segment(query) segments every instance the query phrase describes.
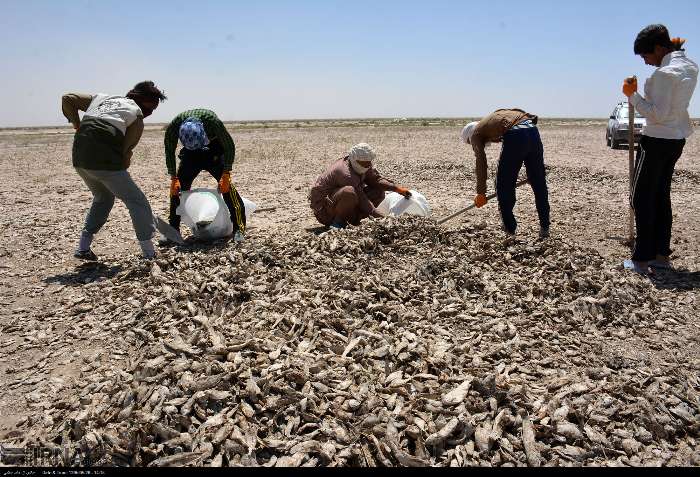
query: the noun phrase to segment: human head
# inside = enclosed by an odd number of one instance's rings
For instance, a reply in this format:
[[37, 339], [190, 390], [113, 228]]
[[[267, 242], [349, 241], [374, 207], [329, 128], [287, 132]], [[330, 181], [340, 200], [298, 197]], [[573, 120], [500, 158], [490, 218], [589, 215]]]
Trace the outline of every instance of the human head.
[[143, 112], [144, 118], [150, 116], [160, 103], [167, 99], [164, 93], [156, 87], [152, 81], [144, 81], [136, 84], [126, 95], [126, 97], [133, 100]]
[[657, 67], [661, 66], [663, 58], [669, 53], [681, 48], [682, 44], [675, 46], [670, 37], [668, 30], [664, 25], [658, 24], [646, 26], [638, 35], [634, 43], [634, 51], [635, 55], [639, 55], [644, 59], [645, 64]]
[[187, 118], [181, 125], [179, 129], [179, 138], [185, 148], [189, 150], [197, 150], [201, 149], [209, 144], [209, 140], [206, 134], [203, 123], [199, 119], [193, 118]]
[[359, 174], [363, 174], [371, 168], [376, 156], [374, 151], [371, 146], [365, 143], [360, 143], [354, 146], [353, 146], [349, 153], [349, 158], [352, 168]]
[[465, 144], [471, 144], [471, 138], [474, 132], [475, 128], [478, 123], [479, 122], [471, 122], [464, 127], [461, 133], [461, 135], [462, 139]]

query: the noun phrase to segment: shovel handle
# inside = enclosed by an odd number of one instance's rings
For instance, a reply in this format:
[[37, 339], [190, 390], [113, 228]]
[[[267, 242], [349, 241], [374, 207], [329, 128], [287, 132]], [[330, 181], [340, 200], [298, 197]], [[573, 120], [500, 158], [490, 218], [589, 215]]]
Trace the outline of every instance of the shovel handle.
[[[628, 140], [628, 160], [629, 186], [629, 193], [631, 197], [634, 179], [635, 159], [635, 134], [634, 127], [635, 109], [630, 99], [628, 103], [628, 119], [629, 123]], [[630, 204], [628, 212], [628, 240], [632, 243], [634, 242], [635, 232], [635, 221], [634, 210]]]
[[[445, 218], [438, 221], [436, 224], [441, 225], [454, 218], [476, 207], [476, 205], [472, 204], [460, 210]], [[516, 183], [516, 188], [520, 187], [529, 181], [525, 179]], [[487, 200], [491, 200], [497, 197], [497, 193], [493, 193], [487, 196]]]

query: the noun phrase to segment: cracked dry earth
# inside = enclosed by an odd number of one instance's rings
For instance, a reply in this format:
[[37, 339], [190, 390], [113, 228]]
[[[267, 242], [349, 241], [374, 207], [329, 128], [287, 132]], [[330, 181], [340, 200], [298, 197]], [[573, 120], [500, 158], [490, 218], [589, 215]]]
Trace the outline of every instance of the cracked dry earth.
[[[0, 164], [7, 179], [1, 187], [0, 309], [0, 440], [4, 445], [67, 448], [103, 465], [306, 466], [580, 466], [698, 465], [700, 461], [700, 343], [698, 247], [698, 138], [690, 139], [673, 181], [675, 270], [649, 279], [622, 272], [617, 264], [630, 253], [616, 238], [626, 234], [627, 151], [606, 150], [601, 123], [545, 121], [542, 126], [553, 215], [553, 237], [539, 242], [531, 191], [519, 190], [519, 235], [508, 240], [499, 232], [496, 203], [438, 227], [432, 219], [401, 218], [367, 221], [359, 227], [318, 235], [305, 229], [316, 226], [305, 201], [308, 187], [323, 166], [356, 142], [366, 141], [378, 148], [380, 172], [426, 195], [438, 219], [464, 206], [474, 186], [473, 159], [459, 142], [457, 126], [413, 127], [324, 127], [231, 129], [238, 148], [233, 180], [242, 195], [268, 211], [254, 214], [245, 243], [221, 242], [163, 249], [156, 263], [140, 262], [126, 209], [119, 203], [94, 245], [100, 265], [80, 266], [71, 257], [90, 195], [70, 167], [71, 134], [64, 130], [1, 131]], [[166, 216], [167, 183], [159, 128], [152, 127], [137, 148], [131, 172], [161, 217]], [[499, 148], [488, 149], [492, 176]], [[195, 185], [214, 185], [204, 175]]]

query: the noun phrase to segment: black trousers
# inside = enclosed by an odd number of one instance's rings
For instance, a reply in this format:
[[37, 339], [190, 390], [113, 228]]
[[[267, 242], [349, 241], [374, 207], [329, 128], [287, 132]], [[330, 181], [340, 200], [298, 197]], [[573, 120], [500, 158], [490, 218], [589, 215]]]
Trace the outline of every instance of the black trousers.
[[632, 259], [636, 261], [649, 261], [655, 259], [657, 255], [670, 256], [672, 252], [670, 248], [672, 223], [671, 185], [672, 177], [676, 163], [681, 156], [686, 140], [664, 139], [642, 136], [637, 154], [630, 200], [635, 215], [636, 229], [636, 235], [634, 251]]
[[548, 200], [548, 190], [546, 181], [542, 142], [537, 127], [530, 128], [509, 130], [504, 134], [501, 154], [498, 165], [496, 183], [496, 192], [503, 225], [510, 233], [516, 233], [517, 223], [513, 211], [516, 201], [516, 185], [519, 172], [523, 164], [525, 165], [527, 176], [534, 194], [539, 220], [541, 227], [548, 228], [550, 224], [550, 206]]
[[[207, 148], [194, 151], [182, 148], [179, 154], [180, 162], [177, 172], [177, 176], [180, 182], [182, 191], [190, 190], [193, 182], [202, 170], [209, 172], [218, 182], [224, 171], [223, 149], [217, 141], [213, 141]], [[243, 201], [233, 185], [231, 184], [230, 192], [222, 194], [223, 198], [229, 210], [234, 232], [238, 231], [244, 234], [246, 226], [245, 210]], [[181, 219], [175, 212], [180, 203], [180, 197], [171, 197], [170, 203], [169, 220], [170, 225], [179, 230]]]

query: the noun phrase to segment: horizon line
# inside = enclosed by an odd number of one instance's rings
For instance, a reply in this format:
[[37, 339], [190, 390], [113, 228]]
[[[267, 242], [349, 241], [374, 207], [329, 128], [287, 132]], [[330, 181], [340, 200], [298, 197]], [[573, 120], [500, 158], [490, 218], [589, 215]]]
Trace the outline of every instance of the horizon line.
[[[368, 121], [387, 120], [395, 122], [437, 120], [476, 120], [484, 116], [424, 116], [422, 117], [369, 117], [355, 118], [351, 117], [347, 118], [296, 118], [262, 119], [228, 120], [221, 120], [225, 124], [269, 123], [292, 122], [298, 123], [319, 122], [346, 121]], [[68, 123], [64, 125], [33, 125], [11, 126], [0, 126], [0, 131], [22, 130], [33, 129], [67, 129], [71, 127]], [[538, 119], [550, 121], [555, 120], [607, 120], [608, 116], [592, 117], [560, 116], [539, 116]], [[145, 127], [152, 126], [166, 126], [170, 122], [159, 122], [155, 123], [145, 123]], [[696, 118], [690, 118], [692, 122], [696, 122], [700, 121], [700, 117]]]

